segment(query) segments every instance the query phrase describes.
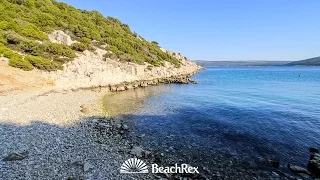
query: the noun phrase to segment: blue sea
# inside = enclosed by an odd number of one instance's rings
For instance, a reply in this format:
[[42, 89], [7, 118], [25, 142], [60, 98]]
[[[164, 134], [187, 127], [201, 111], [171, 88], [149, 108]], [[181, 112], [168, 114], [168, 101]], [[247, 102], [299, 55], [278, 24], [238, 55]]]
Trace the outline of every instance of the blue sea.
[[320, 148], [320, 67], [278, 67], [208, 67], [191, 78], [199, 83], [186, 85], [174, 84], [154, 86], [127, 92], [115, 93], [110, 99], [114, 98], [125, 110], [119, 111], [117, 115], [125, 118], [136, 129], [132, 132], [140, 137], [141, 145], [156, 149], [165, 150], [166, 154], [170, 155], [174, 154], [183, 161], [191, 161], [188, 163], [203, 164], [210, 166], [237, 166], [231, 162], [235, 159], [242, 162], [247, 162], [248, 166], [257, 166], [262, 162], [269, 159], [279, 161], [283, 167], [289, 163], [305, 166], [309, 157], [308, 147]]

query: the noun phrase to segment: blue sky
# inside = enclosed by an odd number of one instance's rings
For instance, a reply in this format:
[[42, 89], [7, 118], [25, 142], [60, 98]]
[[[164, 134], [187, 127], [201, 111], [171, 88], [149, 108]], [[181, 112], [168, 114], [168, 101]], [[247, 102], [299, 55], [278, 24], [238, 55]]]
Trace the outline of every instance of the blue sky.
[[316, 56], [320, 56], [320, 0], [196, 0], [110, 0], [106, 1], [98, 0], [83, 1], [75, 0], [61, 0], [80, 9], [97, 10], [106, 16], [114, 16], [130, 26], [131, 30], [136, 32], [148, 40], [154, 40], [158, 42], [165, 48], [179, 52], [194, 60], [198, 59], [207, 60], [298, 60]]

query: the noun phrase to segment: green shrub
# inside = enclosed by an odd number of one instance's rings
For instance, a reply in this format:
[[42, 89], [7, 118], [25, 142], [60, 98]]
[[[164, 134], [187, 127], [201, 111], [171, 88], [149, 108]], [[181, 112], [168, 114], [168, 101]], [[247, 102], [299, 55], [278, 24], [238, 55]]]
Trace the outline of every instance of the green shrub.
[[122, 52], [115, 46], [110, 45], [106, 47], [106, 50], [108, 50], [112, 52], [117, 55], [120, 55]]
[[88, 50], [88, 45], [87, 45], [83, 43], [73, 43], [71, 46], [71, 47], [73, 50], [82, 52], [86, 50], [87, 48]]
[[19, 32], [19, 34], [23, 35], [27, 37], [36, 38], [34, 39], [44, 40], [48, 39], [47, 35], [43, 32], [37, 27], [34, 25], [31, 24], [21, 28]]
[[35, 68], [29, 62], [23, 59], [23, 58], [20, 54], [16, 53], [11, 50], [7, 48], [2, 44], [0, 44], [0, 56], [4, 55], [3, 56], [10, 59], [9, 61], [9, 65], [13, 67], [19, 68], [28, 71], [32, 70]]
[[60, 57], [55, 57], [53, 61], [59, 63], [60, 64], [64, 64], [65, 63], [74, 60], [72, 58]]
[[7, 41], [5, 37], [5, 33], [4, 32], [0, 30], [0, 44], [7, 44]]
[[106, 58], [115, 59], [119, 57], [115, 54], [113, 53], [107, 53], [105, 54], [104, 54], [103, 58], [104, 56], [104, 60], [106, 60]]
[[32, 65], [38, 69], [42, 70], [53, 71], [58, 69], [62, 69], [63, 68], [62, 65], [56, 62], [51, 61], [48, 59], [47, 59], [37, 56], [35, 56], [29, 55], [25, 57], [25, 61], [26, 60], [32, 64]]
[[44, 48], [46, 52], [50, 53], [54, 55], [58, 55], [67, 57], [71, 58], [75, 58], [76, 56], [72, 49], [69, 46], [61, 44], [55, 43], [48, 43], [50, 44], [46, 44]]
[[12, 58], [22, 59], [22, 56], [20, 54], [16, 53], [9, 49], [4, 46], [5, 45], [0, 44], [0, 54], [7, 58], [11, 59]]
[[9, 32], [5, 34], [6, 41], [10, 44], [19, 44], [23, 39], [23, 37], [18, 34], [14, 32]]
[[21, 50], [25, 52], [26, 53], [28, 53], [34, 55], [39, 55], [41, 52], [40, 53], [41, 49], [40, 44], [35, 42], [35, 41], [28, 40], [26, 41], [22, 41], [19, 46]]
[[154, 66], [149, 65], [148, 64], [147, 69], [151, 71], [153, 67]]
[[84, 37], [82, 38], [81, 38], [80, 42], [86, 44], [90, 44], [91, 43], [91, 39], [87, 38], [88, 37]]
[[151, 41], [152, 44], [159, 45], [159, 43], [155, 41]]
[[16, 57], [14, 57], [9, 60], [9, 65], [13, 67], [19, 68], [24, 70], [27, 71], [33, 70], [34, 68], [31, 63], [24, 59]]

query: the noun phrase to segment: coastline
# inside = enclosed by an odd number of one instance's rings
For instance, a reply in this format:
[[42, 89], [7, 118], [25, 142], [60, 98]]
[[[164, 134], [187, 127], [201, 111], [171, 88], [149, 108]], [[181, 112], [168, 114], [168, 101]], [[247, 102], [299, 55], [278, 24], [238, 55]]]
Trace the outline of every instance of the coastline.
[[[131, 152], [132, 148], [138, 145], [134, 140], [127, 136], [123, 129], [122, 120], [115, 118], [110, 118], [103, 107], [102, 100], [104, 96], [112, 91], [111, 87], [116, 87], [116, 91], [125, 90], [130, 86], [134, 89], [165, 83], [194, 83], [188, 78], [196, 72], [191, 74], [178, 76], [166, 77], [153, 80], [142, 80], [117, 84], [112, 86], [102, 87], [89, 87], [65, 90], [61, 90], [55, 86], [45, 86], [40, 88], [30, 89], [10, 94], [0, 96], [1, 105], [0, 128], [1, 141], [4, 145], [0, 147], [0, 155], [2, 160], [0, 162], [0, 178], [7, 179], [14, 179], [18, 177], [23, 177], [27, 179], [42, 178], [48, 177], [61, 179], [72, 178], [83, 178], [87, 179], [91, 177], [97, 178], [112, 177], [115, 179], [125, 179], [129, 177], [132, 179], [160, 179], [151, 174], [141, 176], [137, 175], [123, 176], [118, 171], [122, 162], [132, 156]], [[19, 154], [28, 154], [23, 160], [10, 161], [10, 162], [4, 160], [14, 153]], [[83, 111], [84, 105], [88, 111]], [[129, 131], [126, 126], [125, 131]], [[154, 158], [154, 154], [149, 158]], [[137, 87], [133, 86], [137, 83]]]
[[[223, 164], [223, 157], [219, 155], [211, 158], [218, 163], [213, 165], [214, 171], [210, 170], [211, 165], [200, 164], [200, 174], [194, 175], [174, 174], [144, 174], [124, 175], [119, 173], [120, 164], [131, 157], [138, 157], [149, 163], [154, 163], [166, 165], [179, 162], [180, 163], [191, 162], [182, 158], [190, 156], [179, 151], [159, 147], [155, 149], [151, 142], [146, 142], [147, 138], [139, 135], [129, 121], [116, 115], [111, 118], [105, 110], [101, 101], [104, 96], [114, 94], [116, 99], [118, 94], [111, 91], [112, 86], [105, 87], [92, 87], [58, 91], [50, 87], [22, 93], [3, 96], [0, 99], [6, 106], [6, 112], [2, 111], [2, 115], [6, 115], [5, 119], [1, 118], [0, 136], [4, 146], [0, 146], [0, 155], [2, 159], [0, 163], [0, 178], [7, 179], [14, 179], [18, 177], [29, 179], [49, 177], [59, 179], [102, 179], [106, 177], [113, 179], [174, 179], [183, 177], [204, 179], [221, 178], [227, 175], [232, 179], [236, 177], [230, 170], [229, 174], [225, 171], [225, 167], [232, 168], [230, 164]], [[263, 168], [236, 158], [231, 158], [231, 164], [238, 166], [241, 169], [232, 169], [233, 173], [238, 171], [242, 176], [264, 179], [289, 179], [293, 177], [285, 171], [269, 169], [276, 162], [266, 161]], [[137, 87], [143, 90], [145, 82], [148, 86], [161, 84], [159, 79], [157, 84], [152, 81], [134, 81], [130, 83], [122, 83], [114, 86], [116, 90], [120, 87], [125, 87], [118, 91], [130, 90], [122, 94], [137, 91], [126, 87], [141, 83]], [[184, 76], [163, 78], [161, 83], [187, 83], [191, 75], [189, 74]], [[9, 157], [13, 152], [21, 155], [28, 154], [24, 159], [10, 162], [3, 160]], [[89, 111], [82, 112], [84, 105]], [[190, 147], [198, 148], [191, 143]]]

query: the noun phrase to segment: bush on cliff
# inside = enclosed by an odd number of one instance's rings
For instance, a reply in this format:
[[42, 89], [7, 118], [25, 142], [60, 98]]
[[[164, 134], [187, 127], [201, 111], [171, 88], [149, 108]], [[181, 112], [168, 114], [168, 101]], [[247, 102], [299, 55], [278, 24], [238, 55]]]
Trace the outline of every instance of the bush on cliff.
[[22, 69], [26, 71], [29, 71], [34, 69], [34, 68], [31, 63], [21, 58], [14, 57], [10, 59], [9, 64], [10, 66]]
[[41, 70], [52, 71], [59, 69], [62, 69], [62, 65], [56, 62], [51, 61], [48, 59], [47, 59], [37, 56], [35, 56], [29, 55], [25, 57], [25, 61], [26, 60], [29, 62], [35, 67]]
[[74, 52], [69, 46], [61, 44], [55, 43], [49, 43], [45, 45], [44, 49], [45, 51], [54, 55], [64, 56], [67, 57], [71, 58], [75, 58], [76, 56]]
[[86, 50], [87, 48], [88, 50], [88, 45], [83, 43], [73, 43], [71, 46], [71, 47], [73, 50], [82, 52]]
[[23, 58], [20, 54], [16, 53], [11, 50], [7, 48], [2, 44], [0, 44], [0, 56], [3, 56], [9, 59], [9, 65], [13, 67], [20, 68], [27, 71], [33, 70], [34, 68], [31, 63], [30, 63], [24, 59]]

